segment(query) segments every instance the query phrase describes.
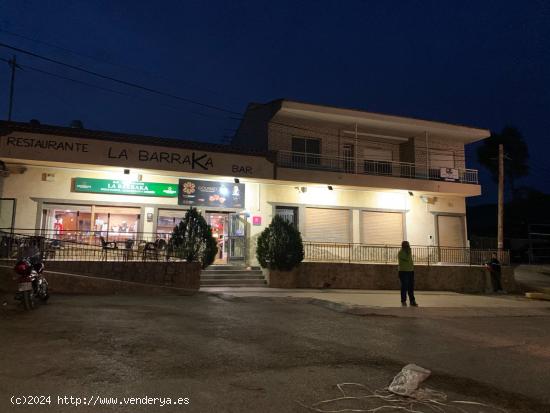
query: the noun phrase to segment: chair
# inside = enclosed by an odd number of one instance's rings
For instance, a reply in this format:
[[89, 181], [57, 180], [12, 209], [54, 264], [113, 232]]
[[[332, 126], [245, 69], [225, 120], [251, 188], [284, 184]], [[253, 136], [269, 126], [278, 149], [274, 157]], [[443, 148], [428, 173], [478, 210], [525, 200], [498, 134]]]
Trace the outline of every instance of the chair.
[[101, 237], [100, 235], [100, 239], [102, 250], [102, 260], [107, 260], [108, 252], [108, 251], [112, 251], [117, 250], [117, 247], [116, 242], [107, 242], [102, 235]]
[[124, 242], [125, 248], [123, 252], [123, 259], [124, 261], [128, 261], [129, 259], [133, 259], [133, 254], [132, 250], [134, 245], [134, 239], [128, 239]]

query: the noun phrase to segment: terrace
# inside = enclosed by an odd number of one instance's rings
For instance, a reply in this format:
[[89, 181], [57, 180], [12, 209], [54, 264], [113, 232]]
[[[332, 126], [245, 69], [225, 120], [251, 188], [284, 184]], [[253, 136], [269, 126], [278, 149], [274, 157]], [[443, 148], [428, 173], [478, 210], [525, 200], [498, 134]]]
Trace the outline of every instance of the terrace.
[[412, 179], [453, 182], [478, 185], [478, 171], [474, 169], [458, 168], [442, 168], [434, 167], [428, 164], [377, 160], [352, 157], [331, 156], [309, 153], [280, 150], [277, 153], [276, 163], [278, 167], [296, 169], [332, 172], [360, 175], [370, 175]]

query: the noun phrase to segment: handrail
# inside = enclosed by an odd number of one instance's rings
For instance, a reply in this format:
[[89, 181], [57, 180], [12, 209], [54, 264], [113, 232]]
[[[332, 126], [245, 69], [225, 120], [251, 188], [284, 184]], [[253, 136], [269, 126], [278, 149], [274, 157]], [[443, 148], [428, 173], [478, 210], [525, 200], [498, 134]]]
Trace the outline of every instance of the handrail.
[[[381, 263], [388, 264], [397, 263], [397, 255], [400, 249], [400, 245], [374, 245], [355, 243], [339, 243], [308, 241], [304, 241], [304, 261], [362, 263]], [[510, 254], [508, 250], [500, 251], [493, 249], [474, 249], [467, 247], [456, 247], [411, 245], [414, 264], [429, 265], [442, 264], [465, 265], [483, 265], [489, 261], [493, 253], [499, 254], [502, 265], [510, 265]]]
[[[368, 175], [388, 176], [417, 179], [432, 180], [446, 180], [440, 177], [440, 168], [423, 163], [417, 163], [394, 161], [386, 161], [363, 158], [347, 157], [289, 151], [280, 149], [277, 153], [277, 165], [281, 167], [286, 167], [300, 169], [305, 169], [320, 170], [353, 174]], [[458, 179], [446, 178], [450, 180], [465, 183], [478, 184], [478, 171], [474, 169], [462, 168], [450, 168], [458, 171]]]

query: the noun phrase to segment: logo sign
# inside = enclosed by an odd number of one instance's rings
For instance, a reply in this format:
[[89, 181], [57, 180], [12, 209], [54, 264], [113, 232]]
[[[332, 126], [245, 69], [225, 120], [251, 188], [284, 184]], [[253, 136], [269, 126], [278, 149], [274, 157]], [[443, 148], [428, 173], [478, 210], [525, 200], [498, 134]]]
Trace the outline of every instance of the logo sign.
[[99, 179], [87, 178], [75, 178], [75, 182], [74, 186], [75, 192], [98, 193], [105, 194], [132, 195], [160, 197], [178, 197], [178, 185], [174, 184], [133, 181]]
[[222, 182], [195, 180], [180, 179], [179, 188], [178, 204], [182, 205], [197, 206], [206, 206], [220, 208], [244, 208], [245, 194], [245, 185], [228, 182]]
[[440, 168], [440, 174], [441, 178], [447, 181], [458, 181], [459, 179], [458, 169], [441, 167], [443, 168]]

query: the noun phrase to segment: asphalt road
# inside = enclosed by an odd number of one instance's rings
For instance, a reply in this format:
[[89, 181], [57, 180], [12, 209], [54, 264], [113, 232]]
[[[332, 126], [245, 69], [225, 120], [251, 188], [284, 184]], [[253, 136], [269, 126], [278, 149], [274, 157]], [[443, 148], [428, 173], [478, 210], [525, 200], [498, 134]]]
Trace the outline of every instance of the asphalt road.
[[[319, 306], [279, 300], [242, 299], [231, 302], [205, 294], [191, 297], [112, 297], [54, 296], [50, 303], [29, 314], [9, 306], [0, 312], [0, 412], [308, 412], [297, 401], [309, 406], [318, 401], [339, 397], [336, 384], [344, 382], [362, 383], [373, 389], [383, 388], [406, 363], [414, 363], [434, 371], [425, 385], [448, 394], [449, 400], [474, 401], [492, 404], [511, 412], [550, 412], [550, 316], [500, 317], [448, 317], [431, 314], [425, 318], [411, 318], [349, 315]], [[189, 398], [189, 404], [174, 406], [133, 405], [99, 406], [97, 397], [148, 397]], [[15, 406], [9, 400], [12, 396], [51, 395], [50, 404]], [[58, 404], [58, 396], [70, 396], [96, 400], [96, 406]], [[350, 405], [325, 405], [323, 409], [365, 408], [363, 403], [353, 399]], [[465, 412], [492, 412], [497, 410], [459, 404]], [[444, 412], [460, 412], [447, 407]], [[426, 406], [426, 413], [436, 411]]]

